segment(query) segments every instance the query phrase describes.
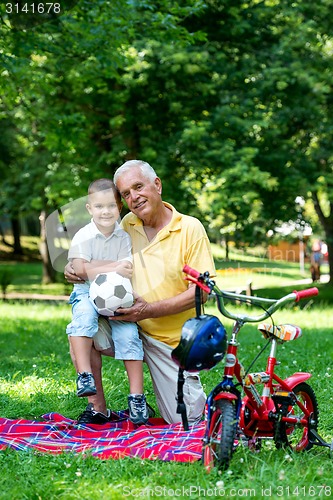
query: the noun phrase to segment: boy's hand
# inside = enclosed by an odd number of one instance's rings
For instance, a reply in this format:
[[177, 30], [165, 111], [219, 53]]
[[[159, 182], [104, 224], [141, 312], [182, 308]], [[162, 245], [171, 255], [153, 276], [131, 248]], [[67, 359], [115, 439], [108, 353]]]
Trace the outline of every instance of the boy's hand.
[[133, 268], [132, 264], [128, 261], [120, 261], [117, 265], [115, 269], [116, 272], [122, 276], [126, 278], [131, 279], [133, 274]]
[[67, 263], [64, 270], [64, 274], [65, 278], [68, 282], [73, 284], [84, 281], [79, 277], [76, 275], [73, 267], [71, 263]]

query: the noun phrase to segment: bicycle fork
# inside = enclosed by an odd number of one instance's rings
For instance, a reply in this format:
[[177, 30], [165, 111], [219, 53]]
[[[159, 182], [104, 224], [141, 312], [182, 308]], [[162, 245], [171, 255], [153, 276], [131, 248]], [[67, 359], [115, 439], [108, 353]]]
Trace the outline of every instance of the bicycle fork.
[[236, 370], [238, 377], [243, 369], [237, 359], [237, 354], [238, 344], [236, 340], [237, 331], [234, 331], [231, 338], [228, 343], [226, 358], [224, 369], [224, 376], [222, 381], [212, 390], [207, 399], [205, 409], [205, 414], [206, 428], [204, 438], [204, 445], [209, 441], [210, 435], [209, 437], [211, 426], [211, 419], [216, 409], [216, 402], [223, 399], [232, 402], [236, 407], [236, 416], [235, 429], [237, 429], [242, 401], [240, 392], [236, 387], [233, 381], [234, 374]]

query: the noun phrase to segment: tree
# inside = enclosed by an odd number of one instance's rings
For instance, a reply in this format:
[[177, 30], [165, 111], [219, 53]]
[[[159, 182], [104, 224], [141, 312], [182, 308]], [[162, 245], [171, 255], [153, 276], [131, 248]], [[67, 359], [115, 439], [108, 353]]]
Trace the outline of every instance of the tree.
[[[212, 178], [214, 186], [219, 186], [220, 202], [224, 207], [225, 219], [219, 219], [222, 225], [230, 225], [230, 218], [235, 219], [242, 229], [242, 239], [246, 236], [246, 227], [260, 223], [261, 235], [285, 221], [296, 219], [295, 200], [297, 195], [312, 199], [329, 249], [330, 275], [333, 270], [333, 214], [331, 209], [332, 191], [332, 155], [329, 140], [332, 133], [332, 51], [331, 22], [333, 6], [326, 0], [318, 6], [306, 1], [289, 3], [284, 1], [268, 2], [252, 2], [236, 7], [229, 2], [211, 2], [200, 22], [206, 27], [207, 41], [204, 48], [210, 53], [211, 71], [219, 85], [215, 86], [216, 106], [206, 110], [206, 117], [191, 123], [183, 134], [183, 151], [191, 165], [190, 181], [206, 172], [202, 179]], [[249, 211], [238, 211], [251, 192], [255, 201], [253, 208], [257, 213], [254, 221]], [[243, 169], [237, 169], [238, 161], [237, 154], [242, 156]], [[204, 159], [205, 165], [199, 165], [199, 155]], [[253, 154], [248, 158], [249, 147]], [[194, 143], [200, 143], [200, 147], [194, 147]], [[257, 231], [251, 235], [260, 236]], [[197, 158], [193, 162], [193, 153]]]
[[[93, 2], [80, 2], [75, 9], [52, 21], [24, 30], [10, 25], [9, 16], [5, 14], [2, 26], [2, 60], [4, 68], [2, 84], [3, 98], [1, 111], [5, 117], [10, 117], [15, 127], [15, 138], [22, 147], [22, 157], [13, 153], [11, 160], [13, 172], [5, 174], [1, 186], [3, 195], [2, 208], [12, 214], [30, 210], [39, 211], [42, 222], [53, 209], [70, 200], [84, 194], [92, 176], [112, 175], [113, 170], [129, 155], [136, 153], [135, 132], [118, 134], [122, 128], [124, 104], [127, 100], [127, 88], [121, 82], [124, 69], [135, 62], [131, 48], [134, 39], [141, 38], [142, 27], [146, 26], [145, 36], [163, 40], [172, 33], [174, 43], [187, 44], [193, 37], [180, 23], [181, 18], [202, 8], [202, 2], [188, 0], [185, 7], [163, 1], [153, 6], [145, 2], [121, 0], [111, 3], [100, 0]], [[45, 266], [45, 279], [52, 279], [44, 246], [41, 252]]]
[[[266, 239], [266, 231], [296, 217], [295, 198], [299, 195], [312, 200], [333, 259], [331, 200], [332, 156], [330, 150], [332, 126], [332, 44], [330, 28], [333, 6], [326, 0], [315, 6], [308, 0], [289, 2], [284, 0], [238, 3], [227, 1], [148, 2], [119, 0], [112, 3], [99, 0], [93, 3], [82, 1], [71, 11], [49, 23], [24, 31], [5, 30], [2, 49], [4, 63], [2, 112], [14, 123], [16, 142], [22, 147], [23, 155], [14, 154], [13, 168], [23, 172], [25, 181], [14, 187], [8, 174], [5, 195], [11, 187], [17, 205], [46, 212], [85, 193], [87, 183], [93, 176], [109, 175], [126, 159], [140, 157], [152, 163], [164, 180], [164, 196], [182, 210], [202, 217], [212, 237], [219, 238], [221, 234], [252, 244]], [[5, 206], [10, 206], [9, 196], [4, 196]]]

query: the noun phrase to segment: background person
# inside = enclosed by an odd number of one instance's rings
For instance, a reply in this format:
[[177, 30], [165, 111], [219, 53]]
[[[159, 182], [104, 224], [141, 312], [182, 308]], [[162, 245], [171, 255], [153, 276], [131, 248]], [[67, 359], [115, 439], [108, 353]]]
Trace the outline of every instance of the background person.
[[320, 267], [322, 262], [322, 248], [320, 240], [316, 240], [313, 242], [310, 260], [310, 264], [311, 276], [313, 282], [320, 281], [321, 271]]
[[[162, 183], [154, 170], [148, 163], [138, 160], [131, 160], [122, 165], [115, 173], [114, 182], [131, 211], [122, 219], [122, 227], [131, 235], [134, 262], [133, 273], [133, 287], [138, 295], [133, 306], [123, 310], [122, 320], [138, 323], [144, 350], [144, 359], [149, 368], [159, 411], [164, 420], [169, 423], [178, 422], [182, 419], [176, 410], [178, 367], [171, 357], [171, 350], [179, 344], [182, 327], [186, 320], [195, 315], [195, 286], [185, 280], [182, 271], [185, 264], [199, 270], [208, 271], [214, 277], [215, 269], [209, 241], [203, 226], [198, 219], [180, 213], [169, 203], [162, 201]], [[206, 398], [198, 374], [185, 372], [184, 399], [188, 412], [188, 423], [194, 423], [201, 419]], [[106, 413], [106, 406], [101, 377], [101, 357], [97, 351], [93, 351], [93, 371], [98, 389], [97, 394], [88, 398], [98, 412]], [[104, 328], [104, 332], [99, 331], [95, 338], [96, 347], [106, 346], [108, 333]], [[69, 282], [76, 279], [67, 265], [64, 273]], [[87, 421], [89, 414], [81, 414]]]

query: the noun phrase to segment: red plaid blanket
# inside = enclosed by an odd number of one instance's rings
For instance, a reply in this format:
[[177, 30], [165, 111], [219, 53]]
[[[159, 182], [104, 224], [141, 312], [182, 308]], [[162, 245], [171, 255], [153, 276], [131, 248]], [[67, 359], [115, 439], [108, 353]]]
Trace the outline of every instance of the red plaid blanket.
[[187, 462], [195, 461], [201, 459], [201, 450], [204, 427], [203, 423], [190, 427], [190, 431], [184, 431], [181, 423], [168, 425], [161, 419], [151, 418], [146, 426], [136, 426], [120, 416], [118, 420], [104, 425], [83, 425], [77, 426], [75, 421], [56, 413], [42, 415], [43, 421], [32, 421], [21, 419], [15, 420], [0, 418], [0, 450], [10, 447], [16, 450], [28, 450], [33, 449], [37, 451], [55, 454], [66, 452], [88, 453], [100, 459], [117, 459], [127, 456], [155, 460]]

